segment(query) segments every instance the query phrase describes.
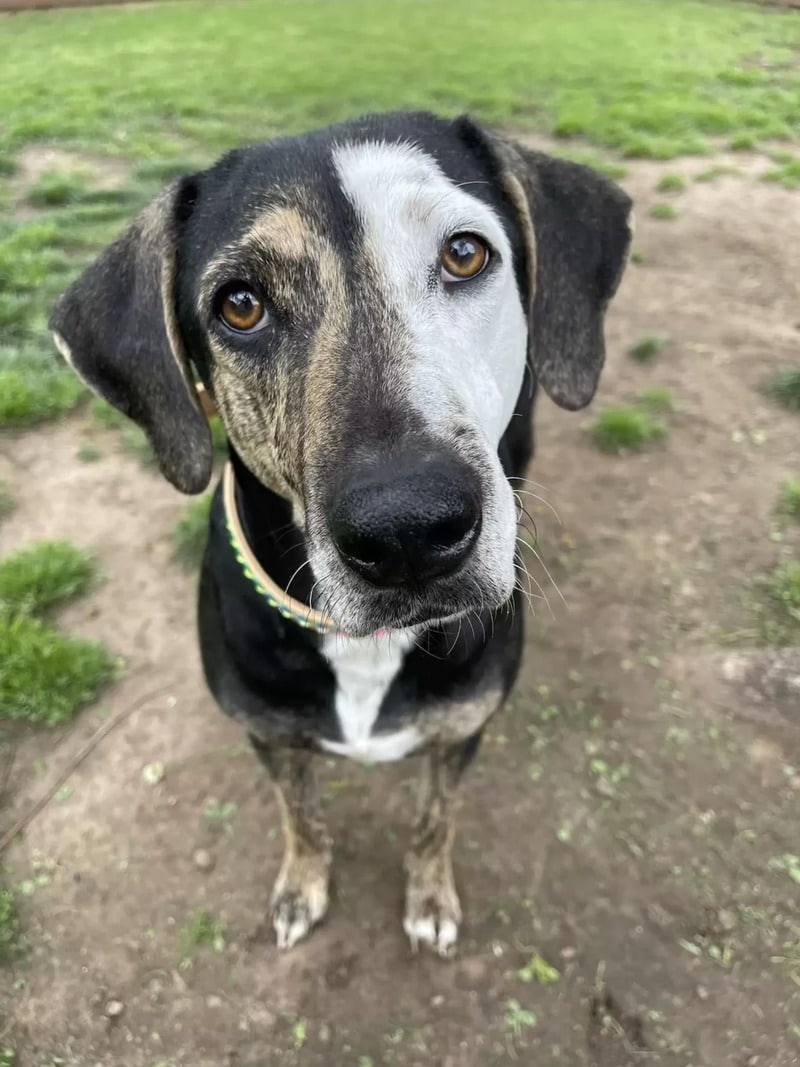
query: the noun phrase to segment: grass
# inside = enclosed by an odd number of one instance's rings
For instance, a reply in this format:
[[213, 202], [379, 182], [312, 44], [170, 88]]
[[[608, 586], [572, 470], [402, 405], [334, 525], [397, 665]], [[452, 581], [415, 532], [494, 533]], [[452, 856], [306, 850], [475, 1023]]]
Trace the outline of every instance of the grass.
[[0, 888], [0, 965], [18, 954], [22, 941], [14, 894], [11, 890]]
[[800, 364], [784, 368], [775, 375], [764, 387], [765, 393], [791, 411], [800, 412]]
[[173, 558], [187, 569], [196, 569], [200, 563], [207, 539], [209, 514], [212, 498], [210, 494], [194, 499], [187, 507], [184, 514], [173, 529]]
[[661, 386], [651, 386], [644, 390], [639, 394], [638, 403], [651, 412], [664, 412], [671, 411], [673, 407], [673, 396], [672, 392], [669, 388]]
[[[560, 137], [585, 137], [628, 154], [662, 157], [705, 149], [713, 137], [762, 139], [791, 136], [800, 100], [800, 77], [791, 62], [800, 41], [800, 18], [795, 14], [699, 0], [539, 0], [533, 20], [526, 0], [505, 0], [501, 15], [488, 0], [465, 0], [457, 5], [404, 0], [401, 18], [368, 0], [276, 2], [248, 6], [246, 18], [231, 18], [226, 5], [188, 0], [178, 5], [20, 14], [4, 22], [6, 44], [0, 106], [5, 121], [0, 148], [7, 153], [33, 140], [54, 140], [69, 147], [102, 149], [134, 158], [175, 155], [175, 143], [186, 145], [188, 155], [318, 123], [368, 110], [433, 107], [447, 113], [467, 108], [488, 121], [535, 127]], [[217, 61], [220, 54], [237, 55], [237, 77]], [[263, 62], [266, 44], [280, 62]], [[619, 47], [619, 27], [624, 25], [626, 48]], [[428, 32], [433, 14], [438, 33]], [[758, 53], [758, 66], [746, 61]]]
[[88, 554], [65, 542], [41, 541], [27, 549], [23, 549], [0, 561], [0, 612], [16, 614], [39, 614], [86, 591], [93, 574], [93, 564]]
[[666, 338], [654, 335], [646, 335], [633, 345], [629, 350], [629, 355], [635, 360], [642, 363], [650, 362], [662, 351], [666, 343]]
[[657, 191], [668, 193], [685, 191], [686, 186], [686, 182], [680, 175], [668, 173], [661, 177], [657, 185]]
[[226, 925], [221, 921], [213, 919], [208, 911], [201, 909], [192, 914], [188, 922], [179, 929], [177, 937], [178, 951], [181, 968], [186, 969], [191, 967], [197, 949], [203, 947], [211, 947], [217, 952], [222, 952], [225, 947], [225, 937]]
[[636, 407], [620, 405], [606, 408], [599, 413], [588, 427], [595, 444], [600, 451], [611, 454], [620, 454], [642, 450], [666, 434], [665, 427], [646, 411]]
[[778, 166], [762, 174], [762, 180], [777, 182], [789, 189], [800, 189], [800, 157], [785, 153], [777, 153], [772, 157]]
[[15, 507], [15, 503], [13, 498], [9, 492], [6, 483], [0, 479], [0, 522], [9, 517], [13, 512]]
[[49, 725], [64, 722], [95, 697], [114, 672], [114, 659], [102, 645], [64, 635], [37, 616], [86, 591], [92, 578], [94, 569], [90, 557], [64, 542], [41, 542], [0, 560], [0, 708], [4, 717]]
[[755, 586], [759, 596], [750, 603], [759, 618], [761, 638], [765, 644], [774, 647], [794, 646], [800, 643], [800, 560], [788, 559], [782, 561], [768, 574], [756, 581]]
[[649, 213], [652, 218], [660, 220], [671, 220], [676, 218], [678, 213], [676, 208], [672, 204], [664, 202], [658, 202], [652, 206]]
[[784, 481], [781, 487], [779, 496], [778, 509], [779, 513], [800, 522], [800, 478], [792, 478]]
[[52, 207], [58, 207], [77, 202], [85, 192], [87, 180], [86, 173], [79, 171], [49, 170], [42, 173], [39, 178], [29, 189], [27, 193], [28, 204], [41, 208]]

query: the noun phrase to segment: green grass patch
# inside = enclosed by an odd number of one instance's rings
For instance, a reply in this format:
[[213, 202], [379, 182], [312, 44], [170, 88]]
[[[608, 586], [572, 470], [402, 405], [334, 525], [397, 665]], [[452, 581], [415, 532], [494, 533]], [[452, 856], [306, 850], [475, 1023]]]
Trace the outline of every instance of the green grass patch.
[[611, 454], [620, 454], [642, 450], [666, 434], [665, 427], [646, 411], [636, 407], [620, 405], [606, 408], [597, 415], [589, 428], [593, 441], [600, 451]]
[[684, 191], [686, 187], [686, 182], [680, 175], [668, 173], [661, 177], [657, 185], [657, 190], [661, 192], [670, 193], [675, 193]]
[[793, 646], [800, 643], [800, 560], [791, 559], [780, 562], [773, 571], [758, 581], [756, 585], [761, 595], [755, 606], [761, 622], [761, 635], [766, 644], [773, 646]]
[[8, 718], [53, 725], [67, 720], [81, 707], [90, 702], [114, 673], [114, 660], [102, 645], [64, 635], [35, 616], [86, 591], [93, 575], [93, 566], [87, 554], [63, 542], [40, 542], [0, 560], [0, 714]]
[[639, 395], [638, 402], [649, 411], [654, 412], [664, 412], [671, 411], [674, 405], [672, 392], [668, 387], [660, 386], [651, 386], [642, 391]]
[[34, 206], [43, 208], [64, 206], [78, 201], [85, 192], [87, 181], [87, 176], [83, 171], [47, 170], [42, 173], [38, 179], [29, 189], [27, 195], [28, 202]]
[[29, 615], [0, 615], [0, 707], [5, 717], [52, 726], [69, 720], [79, 709], [92, 701], [102, 687], [114, 674], [114, 660], [103, 646], [85, 640], [68, 637]]
[[695, 174], [693, 180], [699, 183], [706, 183], [711, 182], [722, 176], [739, 175], [741, 172], [735, 167], [722, 164], [714, 165]]
[[184, 514], [175, 527], [173, 533], [173, 558], [187, 569], [195, 569], [201, 561], [207, 538], [209, 513], [212, 499], [211, 495], [204, 495], [189, 503]]
[[9, 491], [5, 482], [0, 479], [0, 522], [7, 518], [13, 513], [15, 506], [14, 500]]
[[40, 541], [29, 548], [18, 551], [0, 561], [0, 611], [15, 614], [39, 614], [88, 590], [94, 570], [89, 554], [63, 541]]
[[762, 174], [762, 180], [776, 182], [789, 189], [800, 189], [800, 157], [783, 154], [777, 154], [773, 157], [778, 166]]
[[673, 204], [662, 202], [658, 202], [652, 206], [649, 213], [652, 218], [660, 220], [671, 220], [676, 218], [678, 213]]
[[[538, 0], [534, 19], [527, 0], [506, 0], [501, 13], [485, 0], [430, 5], [429, 0], [404, 0], [401, 10], [367, 0], [322, 0], [248, 5], [245, 17], [231, 17], [231, 8], [206, 0], [186, 0], [179, 4], [20, 13], [4, 21], [6, 44], [0, 106], [4, 121], [1, 147], [10, 152], [33, 140], [55, 140], [69, 147], [97, 147], [133, 158], [174, 156], [176, 142], [191, 156], [369, 110], [429, 107], [448, 113], [467, 108], [488, 121], [537, 128], [560, 136], [588, 138], [628, 154], [664, 158], [681, 152], [704, 150], [715, 137], [761, 139], [791, 136], [797, 119], [800, 76], [792, 61], [800, 41], [800, 20], [796, 12], [753, 9], [746, 5], [677, 0]], [[218, 60], [220, 55], [236, 55], [236, 78]], [[267, 47], [281, 62], [263, 62]], [[625, 48], [620, 47], [619, 26], [625, 26]], [[433, 13], [438, 32], [429, 33]]]
[[757, 148], [758, 140], [754, 133], [750, 131], [743, 130], [733, 135], [730, 140], [729, 145], [732, 150], [737, 151], [753, 151]]
[[81, 462], [88, 463], [95, 462], [102, 458], [102, 453], [99, 448], [90, 442], [83, 442], [78, 448], [76, 452], [76, 456]]
[[781, 487], [778, 502], [778, 513], [800, 522], [800, 478], [792, 478], [784, 481]]
[[800, 412], [800, 365], [783, 368], [768, 382], [763, 387], [767, 395], [792, 412]]
[[14, 893], [9, 889], [0, 887], [0, 963], [7, 962], [18, 954], [22, 945], [22, 938]]
[[52, 366], [43, 365], [41, 359], [32, 359], [27, 363], [18, 360], [10, 366], [3, 366], [0, 352], [0, 427], [15, 427], [33, 424], [62, 415], [72, 410], [86, 394], [86, 389], [75, 374], [61, 370], [54, 362]]
[[645, 335], [629, 349], [629, 356], [638, 362], [645, 363], [653, 361], [663, 349], [666, 343], [666, 338], [656, 335]]

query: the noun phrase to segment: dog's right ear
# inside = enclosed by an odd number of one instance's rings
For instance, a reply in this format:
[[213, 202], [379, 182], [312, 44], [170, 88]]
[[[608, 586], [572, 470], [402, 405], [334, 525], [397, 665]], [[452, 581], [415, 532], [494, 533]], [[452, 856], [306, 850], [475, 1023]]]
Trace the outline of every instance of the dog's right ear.
[[213, 466], [209, 427], [199, 404], [177, 322], [174, 290], [178, 227], [187, 219], [198, 191], [192, 179], [182, 179], [171, 184], [99, 258], [66, 290], [49, 318], [56, 345], [68, 363], [93, 390], [142, 427], [152, 445], [162, 474], [184, 493], [198, 493], [207, 487]]

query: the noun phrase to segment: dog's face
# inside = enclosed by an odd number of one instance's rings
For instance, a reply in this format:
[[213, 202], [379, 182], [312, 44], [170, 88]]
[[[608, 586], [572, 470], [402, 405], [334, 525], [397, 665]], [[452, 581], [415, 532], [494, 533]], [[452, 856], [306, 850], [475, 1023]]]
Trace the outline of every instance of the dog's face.
[[592, 397], [603, 361], [602, 315], [621, 274], [629, 239], [627, 196], [588, 170], [506, 146], [465, 119], [451, 122], [420, 114], [380, 116], [235, 151], [210, 169], [173, 184], [63, 297], [52, 318], [59, 348], [90, 385], [146, 428], [166, 476], [184, 491], [201, 491], [211, 474], [208, 434], [191, 385], [190, 361], [213, 395], [236, 453], [261, 482], [291, 502], [296, 522], [304, 530], [317, 604], [353, 635], [384, 627], [405, 627], [502, 604], [513, 592], [516, 516], [513, 496], [500, 464], [497, 449], [517, 407], [529, 358], [546, 391], [565, 407], [581, 407]]

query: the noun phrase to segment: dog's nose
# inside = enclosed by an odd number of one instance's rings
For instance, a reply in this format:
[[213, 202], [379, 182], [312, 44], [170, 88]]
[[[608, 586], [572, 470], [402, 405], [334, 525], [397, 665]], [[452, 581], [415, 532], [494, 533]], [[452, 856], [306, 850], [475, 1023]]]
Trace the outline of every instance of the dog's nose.
[[454, 460], [439, 458], [415, 460], [396, 459], [389, 470], [384, 462], [382, 471], [363, 472], [343, 486], [333, 504], [330, 525], [334, 542], [340, 554], [349, 566], [372, 584], [383, 587], [417, 586], [456, 571], [470, 553], [480, 533], [481, 523], [480, 493], [474, 475]]

